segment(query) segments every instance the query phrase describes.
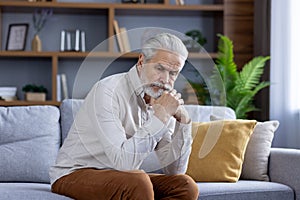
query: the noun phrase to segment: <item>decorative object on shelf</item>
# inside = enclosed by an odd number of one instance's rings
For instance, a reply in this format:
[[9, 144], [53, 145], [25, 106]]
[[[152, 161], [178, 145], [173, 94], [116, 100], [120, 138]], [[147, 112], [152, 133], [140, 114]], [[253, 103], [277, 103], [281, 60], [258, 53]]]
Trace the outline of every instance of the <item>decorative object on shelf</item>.
[[32, 45], [31, 43], [32, 47], [32, 51], [34, 51], [41, 52], [42, 50], [42, 43], [40, 38], [38, 34], [35, 34], [32, 40]]
[[17, 99], [16, 95], [17, 89], [17, 87], [0, 87], [0, 100], [8, 101], [12, 101]]
[[207, 40], [202, 34], [201, 31], [197, 30], [192, 30], [187, 32], [186, 31], [185, 35], [191, 37], [188, 39], [183, 41], [183, 42], [186, 46], [189, 52], [200, 52], [202, 47], [202, 46], [206, 44]]
[[47, 90], [44, 86], [40, 85], [41, 86], [38, 86], [34, 84], [26, 84], [22, 89], [23, 92], [25, 92], [25, 100], [28, 101], [46, 101], [46, 95], [48, 91]]
[[[237, 67], [234, 61], [233, 44], [231, 40], [227, 37], [218, 33], [219, 40], [218, 45], [218, 56], [216, 60], [216, 66], [219, 71], [210, 77], [212, 80], [217, 76], [221, 76], [226, 94], [226, 99], [220, 101], [225, 102], [225, 106], [232, 108], [235, 112], [238, 119], [243, 119], [247, 118], [247, 113], [254, 111], [260, 110], [254, 106], [253, 100], [256, 94], [262, 89], [269, 86], [271, 83], [264, 81], [259, 81], [262, 75], [264, 70], [265, 64], [270, 58], [269, 56], [264, 57], [262, 56], [255, 57], [243, 66], [239, 72], [237, 69]], [[204, 82], [200, 84], [195, 84], [198, 86], [193, 85], [193, 90], [194, 88], [196, 94], [198, 89], [200, 92], [204, 90], [208, 91], [208, 89]], [[215, 105], [221, 105], [220, 102], [211, 102]], [[202, 98], [209, 98], [206, 96], [202, 96]]]
[[22, 51], [25, 49], [27, 33], [28, 31], [28, 27], [29, 25], [25, 23], [21, 23], [23, 24], [11, 24], [10, 23], [7, 37], [6, 50], [11, 51]]
[[48, 19], [53, 13], [52, 9], [42, 8], [44, 9], [36, 9], [34, 13], [33, 14], [33, 23], [35, 31], [34, 38], [33, 36], [32, 43], [32, 51], [42, 51], [42, 43], [38, 35], [40, 31], [44, 28], [45, 24], [46, 23]]
[[80, 52], [85, 52], [86, 49], [85, 44], [85, 31], [84, 31], [77, 29], [75, 30], [62, 30], [61, 33], [61, 38], [60, 51], [73, 51], [77, 52], [82, 51]]

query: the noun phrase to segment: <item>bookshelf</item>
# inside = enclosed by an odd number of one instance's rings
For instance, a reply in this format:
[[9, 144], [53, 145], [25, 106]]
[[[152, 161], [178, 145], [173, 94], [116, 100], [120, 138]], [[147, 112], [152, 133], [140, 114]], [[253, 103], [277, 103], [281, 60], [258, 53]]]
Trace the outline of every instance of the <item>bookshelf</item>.
[[[175, 5], [173, 1], [169, 0], [163, 0], [162, 3], [146, 4], [135, 4], [109, 3], [62, 2], [59, 0], [55, 0], [44, 2], [31, 2], [16, 0], [0, 0], [1, 36], [0, 66], [2, 61], [4, 62], [3, 66], [8, 63], [20, 66], [28, 62], [38, 66], [38, 62], [45, 62], [48, 68], [50, 84], [48, 84], [48, 91], [50, 91], [45, 102], [29, 102], [22, 100], [22, 93], [17, 94], [21, 100], [8, 102], [0, 101], [0, 106], [45, 105], [59, 105], [56, 94], [57, 81], [56, 77], [63, 69], [70, 71], [74, 74], [77, 69], [73, 65], [74, 62], [78, 66], [84, 59], [87, 56], [104, 59], [109, 58], [117, 58], [121, 57], [122, 60], [134, 60], [138, 58], [138, 53], [130, 53], [122, 54], [116, 51], [116, 45], [114, 40], [109, 40], [106, 48], [98, 52], [88, 53], [93, 49], [94, 45], [115, 34], [113, 25], [113, 21], [116, 20], [128, 29], [133, 28], [140, 18], [152, 26], [151, 18], [159, 14], [165, 27], [172, 18], [176, 19], [185, 18], [195, 23], [194, 27], [197, 28], [200, 22], [210, 26], [212, 35], [208, 38], [211, 45], [209, 46], [210, 55], [198, 53], [190, 53], [189, 57], [192, 59], [206, 59], [210, 57], [215, 58], [216, 54], [217, 39], [216, 33], [230, 34], [232, 39], [236, 38], [238, 42], [243, 41], [239, 45], [241, 54], [236, 58], [242, 61], [248, 59], [252, 54], [251, 50], [246, 50], [242, 47], [246, 40], [240, 37], [240, 33], [228, 26], [234, 26], [236, 21], [240, 24], [241, 20], [246, 20], [250, 24], [252, 20], [237, 11], [236, 5], [240, 4], [247, 5], [251, 8], [253, 0], [216, 0], [209, 4]], [[58, 44], [58, 39], [49, 38], [49, 45], [41, 52], [34, 52], [30, 50], [30, 45], [31, 39], [27, 37], [27, 46], [25, 51], [5, 51], [6, 35], [6, 28], [9, 21], [7, 15], [16, 14], [27, 17], [30, 22], [30, 15], [36, 8], [49, 8], [53, 9], [53, 15], [59, 16], [63, 20], [67, 18], [72, 20], [82, 22], [77, 26], [82, 26], [86, 25], [85, 20], [89, 20], [95, 29], [93, 33], [88, 33], [92, 39], [90, 39], [86, 52], [60, 52]], [[64, 24], [59, 24], [62, 20], [58, 19], [58, 23], [55, 27], [52, 20], [46, 23], [51, 24], [48, 32], [53, 35], [51, 28], [59, 32]], [[174, 23], [175, 28], [179, 27], [178, 31], [184, 32], [188, 30], [180, 30], [181, 25]], [[46, 41], [47, 33], [45, 29], [43, 41]], [[251, 30], [251, 25], [244, 25], [247, 29]], [[101, 28], [94, 26], [101, 22]], [[18, 90], [21, 90], [22, 85], [18, 85]], [[209, 18], [208, 22], [200, 20]], [[185, 23], [187, 21], [182, 21], [182, 28]], [[29, 81], [24, 79], [24, 85]], [[41, 76], [44, 76], [45, 72], [41, 72]], [[68, 25], [68, 21], [63, 22]], [[69, 92], [73, 89], [69, 87]], [[33, 68], [37, 71], [38, 67]], [[0, 85], [6, 83], [0, 82]], [[71, 62], [70, 66], [66, 65]], [[245, 46], [250, 47], [246, 43]], [[252, 14], [248, 12], [249, 16]]]

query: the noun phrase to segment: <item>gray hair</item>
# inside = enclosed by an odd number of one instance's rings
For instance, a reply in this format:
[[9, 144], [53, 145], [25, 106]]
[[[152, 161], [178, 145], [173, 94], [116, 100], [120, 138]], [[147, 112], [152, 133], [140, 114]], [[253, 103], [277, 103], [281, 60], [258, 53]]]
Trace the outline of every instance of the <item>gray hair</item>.
[[149, 39], [145, 42], [142, 48], [142, 52], [145, 57], [146, 61], [150, 60], [156, 53], [157, 50], [164, 50], [176, 53], [180, 55], [184, 60], [186, 60], [188, 56], [188, 52], [185, 46], [181, 40], [176, 36], [169, 33], [160, 33]]

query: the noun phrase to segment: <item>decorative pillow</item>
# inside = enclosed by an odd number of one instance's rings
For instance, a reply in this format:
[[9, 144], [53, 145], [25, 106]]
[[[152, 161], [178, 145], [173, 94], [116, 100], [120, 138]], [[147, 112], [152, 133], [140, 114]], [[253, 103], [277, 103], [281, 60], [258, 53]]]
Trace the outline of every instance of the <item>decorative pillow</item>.
[[[273, 120], [275, 121], [258, 122], [255, 127], [252, 135], [248, 144], [246, 151], [241, 175], [241, 179], [251, 179], [256, 180], [269, 181], [268, 170], [268, 161], [270, 153], [273, 137], [274, 139], [274, 134], [277, 129], [279, 125], [279, 121]], [[212, 121], [221, 120], [213, 115], [210, 117]]]
[[258, 180], [269, 181], [268, 170], [268, 161], [270, 153], [272, 141], [274, 136], [274, 134], [277, 129], [279, 125], [279, 121], [268, 121], [264, 122], [258, 122], [251, 137], [246, 150], [245, 157], [242, 170], [241, 179], [251, 179]]
[[208, 182], [236, 182], [240, 176], [246, 148], [256, 123], [256, 120], [226, 120], [222, 121], [206, 122], [200, 123], [194, 122], [192, 126], [192, 131], [194, 138], [192, 149], [188, 165], [187, 174], [191, 176], [195, 181], [199, 182], [203, 181]]

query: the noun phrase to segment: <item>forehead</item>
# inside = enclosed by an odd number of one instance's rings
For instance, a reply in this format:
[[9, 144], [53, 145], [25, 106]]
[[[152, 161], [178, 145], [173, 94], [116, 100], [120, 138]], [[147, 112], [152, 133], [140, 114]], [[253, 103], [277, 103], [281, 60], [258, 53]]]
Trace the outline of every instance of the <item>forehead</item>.
[[147, 62], [150, 63], [154, 63], [159, 64], [165, 67], [165, 68], [169, 68], [173, 70], [179, 70], [182, 66], [183, 68], [184, 63], [184, 59], [182, 59], [180, 55], [176, 53], [164, 50], [157, 50], [156, 54]]

